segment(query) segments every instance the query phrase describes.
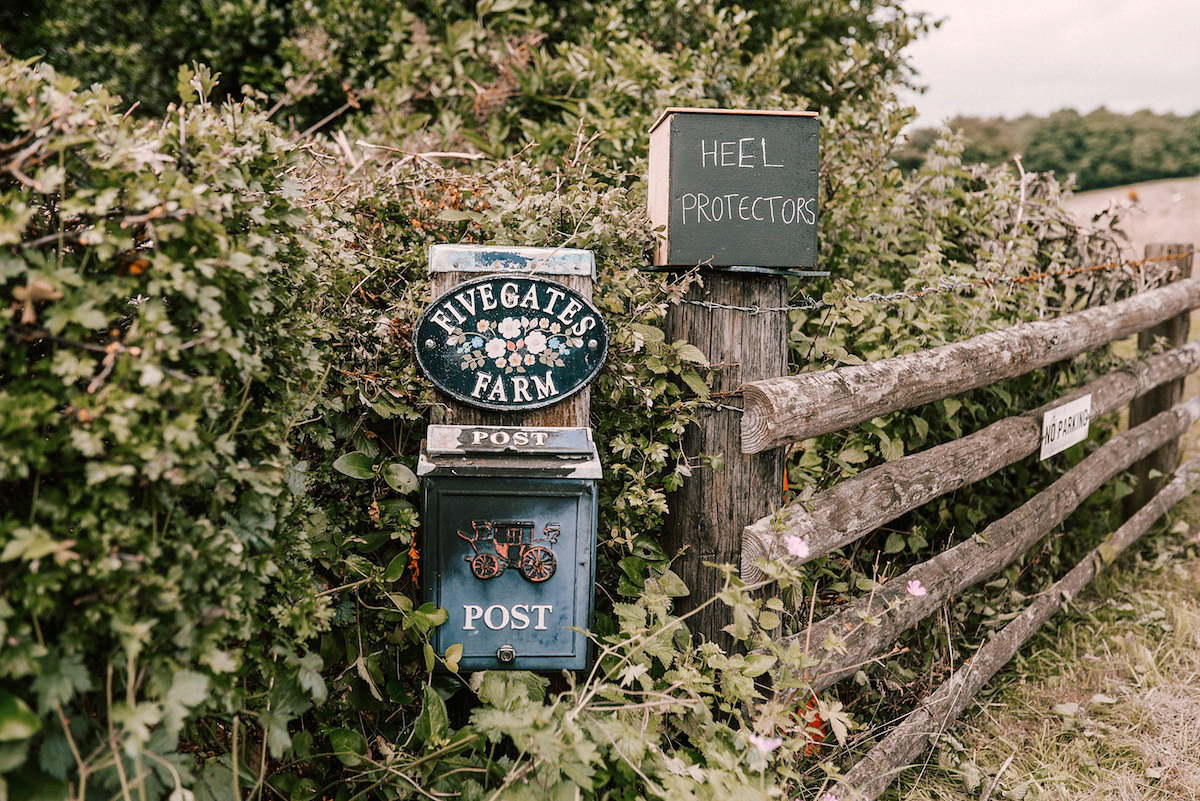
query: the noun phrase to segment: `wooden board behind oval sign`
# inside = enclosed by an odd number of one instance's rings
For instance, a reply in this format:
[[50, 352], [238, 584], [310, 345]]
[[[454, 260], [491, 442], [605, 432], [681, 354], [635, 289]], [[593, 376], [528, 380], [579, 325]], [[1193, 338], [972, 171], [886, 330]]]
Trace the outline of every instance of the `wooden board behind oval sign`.
[[648, 186], [649, 215], [654, 225], [666, 231], [655, 254], [655, 265], [688, 267], [692, 266], [782, 268], [816, 267], [817, 261], [817, 213], [819, 125], [815, 112], [668, 108], [651, 129]]
[[604, 362], [609, 340], [607, 327], [597, 309], [577, 292], [562, 284], [534, 276], [490, 275], [459, 284], [435, 300], [419, 318], [414, 334], [414, 348], [421, 371], [442, 391], [464, 404], [500, 411], [535, 409], [555, 404], [575, 394], [592, 380]]

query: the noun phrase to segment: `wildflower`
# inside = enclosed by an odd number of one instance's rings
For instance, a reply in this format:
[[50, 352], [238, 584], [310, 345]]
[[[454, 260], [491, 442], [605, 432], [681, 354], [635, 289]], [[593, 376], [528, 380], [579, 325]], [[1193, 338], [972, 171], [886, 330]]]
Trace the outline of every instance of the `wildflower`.
[[788, 551], [792, 556], [803, 559], [809, 556], [811, 551], [809, 546], [805, 540], [799, 537], [789, 535], [784, 538], [785, 545]]
[[775, 737], [769, 737], [752, 734], [747, 738], [751, 745], [764, 754], [772, 752], [782, 745], [784, 739]]
[[907, 582], [906, 589], [909, 594], [915, 597], [921, 597], [927, 595], [927, 590], [923, 585], [920, 580], [914, 579]]

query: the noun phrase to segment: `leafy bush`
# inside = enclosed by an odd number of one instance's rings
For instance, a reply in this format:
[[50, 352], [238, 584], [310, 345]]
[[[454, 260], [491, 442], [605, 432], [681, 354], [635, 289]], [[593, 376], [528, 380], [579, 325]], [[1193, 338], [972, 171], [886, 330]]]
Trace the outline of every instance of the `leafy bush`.
[[[320, 698], [325, 689], [306, 644], [323, 612], [304, 564], [309, 528], [297, 519], [293, 487], [301, 478], [287, 444], [321, 388], [313, 299], [321, 290], [319, 241], [339, 226], [316, 205], [303, 205], [305, 156], [249, 108], [191, 102], [173, 110], [159, 125], [130, 121], [105, 89], [76, 90], [76, 83], [43, 66], [33, 70], [7, 59], [0, 63], [0, 207], [0, 289], [11, 300], [0, 372], [0, 566], [1, 696], [6, 709], [37, 721], [3, 743], [10, 792], [61, 782], [69, 775], [112, 794], [143, 774], [152, 794], [189, 768], [173, 752], [185, 721], [203, 713], [258, 710], [270, 721], [282, 696]], [[278, 609], [295, 603], [315, 620], [281, 620]], [[209, 81], [203, 72], [183, 87], [195, 100]]]
[[[653, 244], [640, 172], [650, 118], [666, 103], [790, 106], [811, 98], [834, 112], [823, 119], [822, 262], [836, 278], [792, 287], [830, 303], [821, 313], [793, 312], [790, 345], [797, 370], [888, 357], [1109, 296], [1111, 285], [1091, 278], [1008, 285], [1009, 291], [947, 293], [883, 306], [859, 296], [920, 289], [950, 274], [968, 281], [1095, 262], [1113, 253], [1105, 238], [1079, 233], [1060, 210], [1054, 180], [962, 164], [960, 140], [944, 137], [923, 169], [906, 176], [890, 161], [908, 115], [890, 92], [904, 68], [899, 51], [921, 26], [891, 3], [746, 8], [649, 2], [564, 7], [494, 2], [423, 18], [420, 6], [304, 6], [320, 19], [331, 70], [359, 57], [370, 105], [329, 139], [288, 138], [256, 101], [210, 105], [220, 77], [199, 66], [182, 69], [174, 85], [186, 101], [145, 122], [100, 87], [82, 91], [47, 67], [0, 60], [0, 291], [12, 299], [0, 377], [0, 637], [0, 768], [11, 794], [225, 798], [240, 790], [295, 799], [461, 794], [465, 798], [753, 798], [813, 796], [838, 761], [812, 758], [817, 717], [840, 743], [887, 688], [917, 685], [913, 664], [872, 668], [873, 683], [790, 710], [764, 704], [768, 684], [804, 674], [800, 652], [732, 653], [693, 639], [670, 605], [685, 590], [657, 540], [670, 490], [713, 461], [681, 451], [681, 431], [707, 399], [708, 366], [693, 346], [668, 340], [658, 324], [695, 275], [672, 279], [639, 271]], [[604, 463], [596, 640], [601, 656], [591, 675], [549, 680], [521, 672], [457, 677], [453, 656], [439, 667], [427, 638], [446, 613], [422, 603], [411, 468], [435, 398], [415, 367], [408, 336], [430, 290], [423, 273], [428, 245], [449, 240], [592, 248], [601, 266], [595, 299], [614, 335], [608, 364], [593, 385], [593, 416]], [[773, 567], [777, 597], [763, 598], [733, 580], [715, 602], [731, 604], [739, 643], [767, 647], [766, 631], [803, 627], [814, 590], [821, 605], [841, 602], [871, 578], [880, 550], [897, 570], [975, 528], [1051, 476], [1041, 467], [1005, 475], [904, 521], [899, 541], [887, 534], [799, 571]], [[788, 463], [798, 503], [838, 478], [989, 422], [1012, 406], [1031, 407], [1090, 369], [1085, 361], [803, 444]], [[927, 629], [915, 633], [915, 667], [935, 668], [970, 651], [971, 640], [946, 645]], [[542, 143], [506, 160], [473, 157], [462, 171], [423, 149], [509, 155], [533, 140]], [[958, 621], [973, 632], [996, 617], [982, 602]]]

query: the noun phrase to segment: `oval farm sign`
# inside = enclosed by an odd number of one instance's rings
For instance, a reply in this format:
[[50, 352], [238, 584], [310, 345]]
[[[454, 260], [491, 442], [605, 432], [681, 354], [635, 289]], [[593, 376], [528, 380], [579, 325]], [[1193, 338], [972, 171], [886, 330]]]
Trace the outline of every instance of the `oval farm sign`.
[[493, 275], [458, 284], [431, 304], [419, 318], [414, 335], [415, 354], [420, 368], [439, 389], [463, 403], [493, 410], [520, 410], [540, 408], [562, 401], [586, 386], [602, 366], [608, 347], [608, 329], [595, 306], [567, 286], [538, 277]]

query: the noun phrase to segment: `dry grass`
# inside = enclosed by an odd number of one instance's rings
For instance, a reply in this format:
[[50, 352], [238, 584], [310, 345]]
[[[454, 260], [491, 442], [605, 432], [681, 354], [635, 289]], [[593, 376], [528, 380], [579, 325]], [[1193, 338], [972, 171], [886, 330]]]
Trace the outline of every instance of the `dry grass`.
[[909, 770], [897, 793], [905, 801], [1011, 799], [1034, 801], [1096, 801], [1112, 799], [1171, 801], [1200, 798], [1200, 541], [1200, 497], [1187, 500], [1172, 534], [1161, 539], [1162, 554], [1124, 560], [1126, 565], [1104, 576], [1065, 613], [1045, 628], [991, 684], [993, 688], [939, 744], [925, 771]]

